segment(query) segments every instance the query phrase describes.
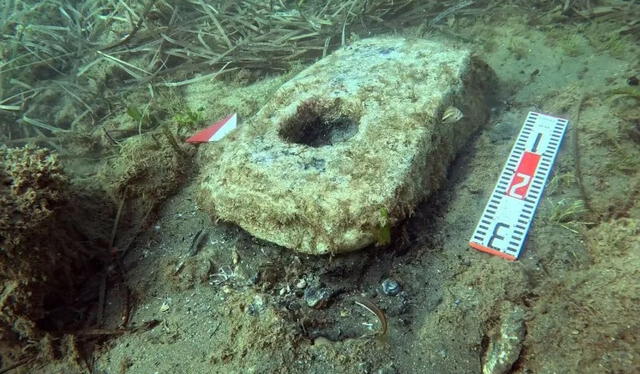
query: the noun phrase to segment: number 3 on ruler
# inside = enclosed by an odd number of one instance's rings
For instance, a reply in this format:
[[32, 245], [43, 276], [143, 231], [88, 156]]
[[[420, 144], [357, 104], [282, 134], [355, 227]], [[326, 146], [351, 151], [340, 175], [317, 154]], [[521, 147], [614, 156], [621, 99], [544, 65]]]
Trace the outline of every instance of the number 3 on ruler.
[[501, 228], [505, 228], [507, 229], [511, 226], [509, 225], [501, 222], [497, 222], [493, 230], [492, 235], [488, 243], [488, 247], [494, 249], [501, 249], [496, 247], [493, 244], [494, 239], [500, 240], [504, 240], [506, 238], [503, 236], [498, 234], [498, 232]]
[[[521, 173], [517, 172], [516, 177], [522, 178], [522, 181], [513, 184], [509, 190], [507, 194], [507, 195], [520, 199], [524, 199], [524, 195], [523, 194], [519, 194], [515, 191], [522, 187], [528, 186], [529, 183], [531, 179], [531, 176], [526, 174]], [[526, 188], [525, 191], [527, 190]]]

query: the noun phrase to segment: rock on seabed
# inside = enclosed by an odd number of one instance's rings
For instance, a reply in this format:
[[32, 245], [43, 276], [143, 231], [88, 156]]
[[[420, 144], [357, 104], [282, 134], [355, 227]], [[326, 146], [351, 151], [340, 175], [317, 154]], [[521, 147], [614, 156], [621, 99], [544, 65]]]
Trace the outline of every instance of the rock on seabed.
[[[488, 120], [489, 112], [488, 99], [494, 77], [492, 70], [469, 51], [426, 40], [394, 38], [370, 38], [344, 47], [307, 68], [279, 88], [267, 104], [252, 118], [247, 119], [236, 132], [218, 143], [208, 144], [203, 159], [200, 204], [217, 219], [234, 222], [256, 237], [308, 254], [338, 253], [357, 250], [374, 243], [381, 228], [396, 224], [410, 215], [419, 202], [441, 186], [449, 164], [475, 131]], [[452, 106], [460, 109], [464, 115], [458, 122], [442, 121], [443, 111]]]

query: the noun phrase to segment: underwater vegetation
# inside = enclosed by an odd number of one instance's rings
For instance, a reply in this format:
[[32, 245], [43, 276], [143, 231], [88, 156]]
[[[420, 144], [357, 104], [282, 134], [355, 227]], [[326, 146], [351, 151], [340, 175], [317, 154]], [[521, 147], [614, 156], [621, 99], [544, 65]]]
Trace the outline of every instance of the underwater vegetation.
[[[640, 5], [634, 0], [439, 1], [401, 0], [241, 0], [237, 1], [175, 0], [4, 0], [0, 12], [0, 373], [29, 373], [270, 372], [368, 372], [372, 373], [453, 372], [574, 372], [639, 372], [638, 301], [640, 171], [638, 167], [640, 136], [638, 37], [640, 33]], [[257, 113], [281, 85], [309, 64], [359, 40], [382, 35], [434, 40], [469, 48], [498, 71], [499, 101], [491, 107], [491, 138], [479, 132], [447, 174], [444, 191], [406, 215], [416, 218], [393, 231], [394, 207], [375, 208], [366, 230], [375, 240], [367, 254], [310, 258], [263, 242], [222, 221], [213, 223], [201, 210], [192, 187], [202, 165], [226, 152], [223, 145], [209, 155], [183, 141], [188, 135], [235, 111], [243, 122]], [[571, 124], [543, 203], [546, 208], [532, 229], [529, 247], [522, 261], [511, 265], [469, 252], [465, 242], [512, 134], [527, 110], [544, 111], [569, 118]], [[469, 117], [467, 103], [460, 99], [437, 116], [443, 125], [463, 124]], [[398, 70], [404, 82], [424, 81], [430, 77]], [[424, 93], [410, 88], [404, 93], [407, 102], [419, 103]], [[382, 98], [373, 90], [363, 108]], [[356, 121], [336, 123], [357, 128]]]
[[383, 246], [387, 245], [391, 243], [391, 222], [389, 218], [389, 214], [387, 208], [380, 208], [380, 223], [378, 227], [374, 228], [374, 237], [376, 245]]
[[627, 98], [635, 99], [636, 101], [640, 101], [640, 89], [636, 87], [625, 87], [623, 88], [619, 88], [608, 91], [606, 94], [610, 96], [610, 100], [615, 100]]
[[32, 146], [27, 146], [20, 148], [0, 148], [0, 353], [19, 358], [19, 348], [31, 353], [38, 352], [49, 338], [48, 331], [57, 329], [55, 318], [51, 318], [53, 309], [69, 307], [75, 303], [82, 285], [96, 270], [95, 266], [103, 260], [95, 244], [87, 240], [88, 231], [78, 228], [76, 219], [83, 219], [85, 214], [78, 214], [71, 197], [75, 191], [57, 156], [49, 150]]

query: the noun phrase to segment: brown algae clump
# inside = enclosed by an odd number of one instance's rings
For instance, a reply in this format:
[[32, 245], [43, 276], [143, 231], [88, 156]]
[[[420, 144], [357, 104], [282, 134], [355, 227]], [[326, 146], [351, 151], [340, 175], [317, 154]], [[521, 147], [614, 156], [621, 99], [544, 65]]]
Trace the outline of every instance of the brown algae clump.
[[82, 244], [85, 239], [71, 219], [73, 215], [68, 208], [68, 193], [70, 184], [56, 155], [48, 150], [31, 146], [19, 148], [0, 148], [0, 354], [6, 358], [11, 357], [7, 353], [27, 344], [33, 348], [33, 343], [43, 340], [47, 332], [55, 328], [48, 316], [51, 310], [66, 305], [70, 305], [88, 274], [89, 252]]

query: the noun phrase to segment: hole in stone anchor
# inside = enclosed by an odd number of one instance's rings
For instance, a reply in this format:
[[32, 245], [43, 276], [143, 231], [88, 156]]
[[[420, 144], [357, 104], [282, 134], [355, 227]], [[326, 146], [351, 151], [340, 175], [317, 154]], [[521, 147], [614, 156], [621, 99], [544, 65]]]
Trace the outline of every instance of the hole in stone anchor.
[[297, 110], [296, 115], [284, 123], [279, 132], [279, 136], [286, 141], [293, 143], [301, 144], [313, 147], [320, 147], [346, 141], [355, 135], [358, 130], [358, 125], [357, 121], [339, 113], [335, 108], [329, 108], [323, 107], [318, 101], [309, 101], [300, 105]]

